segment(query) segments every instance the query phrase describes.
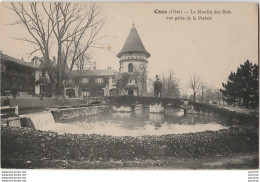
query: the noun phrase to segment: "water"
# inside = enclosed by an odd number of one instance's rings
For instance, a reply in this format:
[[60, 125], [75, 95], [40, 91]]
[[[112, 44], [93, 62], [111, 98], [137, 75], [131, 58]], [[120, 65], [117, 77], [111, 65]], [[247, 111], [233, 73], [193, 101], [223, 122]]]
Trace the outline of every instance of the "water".
[[133, 113], [109, 113], [97, 116], [81, 118], [73, 119], [75, 120], [66, 121], [66, 123], [55, 123], [55, 125], [47, 126], [40, 129], [43, 130], [51, 130], [60, 133], [83, 134], [98, 134], [102, 135], [125, 136], [131, 136], [154, 135], [177, 134], [201, 132], [207, 130], [214, 131], [229, 128], [220, 124], [219, 124], [217, 119], [209, 116], [195, 115], [188, 115], [184, 116], [183, 110], [173, 110], [167, 114], [148, 113], [148, 110], [140, 110]]
[[38, 114], [40, 113], [34, 114], [29, 114], [25, 116], [29, 118], [30, 118], [31, 121], [35, 129], [38, 130], [44, 129], [46, 127], [51, 128], [51, 127], [55, 128], [56, 126], [55, 120], [54, 119], [51, 113], [49, 112], [41, 112], [43, 113]]

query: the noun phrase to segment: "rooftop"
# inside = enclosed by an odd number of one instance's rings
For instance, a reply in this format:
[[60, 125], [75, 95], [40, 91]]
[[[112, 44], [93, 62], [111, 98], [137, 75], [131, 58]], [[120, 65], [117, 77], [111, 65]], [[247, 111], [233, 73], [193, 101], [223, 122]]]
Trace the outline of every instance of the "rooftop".
[[148, 52], [146, 50], [143, 44], [137, 31], [135, 27], [133, 26], [130, 32], [122, 49], [116, 56], [120, 58], [124, 53], [144, 53], [147, 57], [147, 58], [151, 56], [152, 55]]
[[22, 65], [27, 67], [34, 68], [33, 64], [29, 62], [27, 62], [21, 59], [21, 60], [7, 55], [2, 53], [1, 56], [1, 60], [4, 60], [12, 62], [18, 64]]

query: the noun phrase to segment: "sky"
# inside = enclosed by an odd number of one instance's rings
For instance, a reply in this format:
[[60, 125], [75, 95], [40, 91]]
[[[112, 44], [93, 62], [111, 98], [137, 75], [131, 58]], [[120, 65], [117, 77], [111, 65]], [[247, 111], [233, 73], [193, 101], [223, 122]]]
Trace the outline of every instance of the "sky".
[[[148, 60], [148, 67], [149, 77], [154, 79], [156, 74], [160, 75], [168, 73], [170, 69], [180, 81], [180, 87], [182, 91], [190, 91], [187, 87], [187, 83], [191, 74], [198, 74], [207, 85], [217, 88], [221, 88], [221, 83], [227, 81], [227, 78], [231, 71], [235, 71], [239, 65], [244, 63], [247, 59], [254, 63], [258, 63], [258, 18], [257, 5], [252, 3], [174, 3], [100, 3], [101, 7], [101, 16], [105, 17], [106, 21], [101, 33], [108, 36], [102, 40], [106, 45], [106, 49], [97, 49], [92, 51], [93, 60], [97, 62], [97, 69], [105, 69], [109, 66], [118, 71], [119, 67], [119, 60], [116, 56], [121, 50], [133, 24], [133, 21], [146, 50], [152, 55]], [[26, 43], [11, 38], [18, 34], [25, 34], [26, 30], [21, 26], [14, 26], [8, 25], [17, 19], [14, 13], [5, 7], [3, 2], [0, 8], [0, 49], [5, 54], [18, 58], [24, 58], [25, 61], [29, 61], [33, 57], [28, 58], [27, 53], [32, 51], [32, 47]], [[166, 17], [180, 17], [195, 16], [197, 20], [167, 20]], [[215, 10], [230, 12], [230, 14], [214, 14]], [[178, 11], [182, 10], [182, 14], [169, 14], [170, 10]], [[198, 14], [199, 9], [208, 12], [212, 11], [212, 14]], [[198, 17], [211, 17], [213, 20], [198, 20]], [[167, 14], [163, 14], [155, 13], [155, 11], [167, 11]], [[196, 12], [196, 14], [191, 14], [191, 11]]]

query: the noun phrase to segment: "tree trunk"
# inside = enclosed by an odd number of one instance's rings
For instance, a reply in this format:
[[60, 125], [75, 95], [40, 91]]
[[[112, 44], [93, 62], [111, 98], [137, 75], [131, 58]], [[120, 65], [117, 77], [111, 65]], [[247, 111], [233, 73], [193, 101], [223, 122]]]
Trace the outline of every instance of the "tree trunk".
[[194, 102], [196, 102], [196, 92], [194, 90], [194, 95], [193, 93], [194, 98]]

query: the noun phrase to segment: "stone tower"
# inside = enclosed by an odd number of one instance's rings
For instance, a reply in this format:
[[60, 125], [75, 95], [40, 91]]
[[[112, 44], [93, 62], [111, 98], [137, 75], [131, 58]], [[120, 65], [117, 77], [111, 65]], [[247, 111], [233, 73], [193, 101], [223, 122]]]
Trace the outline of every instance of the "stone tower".
[[148, 61], [146, 60], [152, 55], [148, 52], [147, 52], [142, 42], [134, 25], [134, 23], [124, 45], [122, 49], [117, 55], [117, 57], [120, 58], [119, 64], [120, 63], [119, 73], [122, 81], [123, 77], [127, 78], [128, 81], [124, 84], [119, 92], [120, 95], [146, 95], [147, 93], [147, 65]]

